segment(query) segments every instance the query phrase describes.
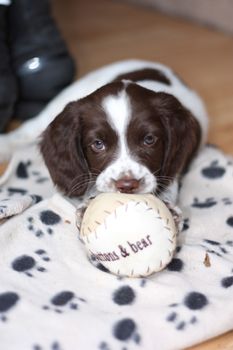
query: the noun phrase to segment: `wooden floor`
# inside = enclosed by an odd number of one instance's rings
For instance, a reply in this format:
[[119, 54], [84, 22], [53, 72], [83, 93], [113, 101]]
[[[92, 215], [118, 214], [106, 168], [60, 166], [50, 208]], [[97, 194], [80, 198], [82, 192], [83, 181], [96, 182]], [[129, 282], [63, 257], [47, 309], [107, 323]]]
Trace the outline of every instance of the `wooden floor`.
[[[169, 18], [150, 9], [143, 8], [118, 0], [53, 0], [53, 7], [54, 14], [70, 49], [78, 65], [78, 78], [91, 70], [98, 67], [117, 60], [129, 58], [138, 58], [158, 61], [170, 65], [185, 81], [199, 92], [206, 102], [210, 117], [210, 130], [209, 141], [219, 146], [228, 153], [233, 153], [233, 38], [217, 31], [190, 23], [180, 19]], [[233, 349], [233, 331], [226, 335], [192, 348], [192, 350], [228, 350]]]

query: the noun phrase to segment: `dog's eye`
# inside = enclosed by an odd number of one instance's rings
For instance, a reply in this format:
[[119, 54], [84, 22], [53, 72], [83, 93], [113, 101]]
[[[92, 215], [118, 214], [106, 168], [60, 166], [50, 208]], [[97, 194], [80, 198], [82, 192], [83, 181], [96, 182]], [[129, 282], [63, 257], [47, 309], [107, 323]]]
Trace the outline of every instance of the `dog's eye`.
[[103, 141], [98, 139], [96, 139], [91, 145], [92, 150], [95, 152], [100, 152], [105, 150], [105, 145]]
[[158, 138], [154, 135], [152, 134], [148, 134], [144, 137], [143, 142], [143, 144], [146, 146], [152, 146], [156, 143], [157, 139]]

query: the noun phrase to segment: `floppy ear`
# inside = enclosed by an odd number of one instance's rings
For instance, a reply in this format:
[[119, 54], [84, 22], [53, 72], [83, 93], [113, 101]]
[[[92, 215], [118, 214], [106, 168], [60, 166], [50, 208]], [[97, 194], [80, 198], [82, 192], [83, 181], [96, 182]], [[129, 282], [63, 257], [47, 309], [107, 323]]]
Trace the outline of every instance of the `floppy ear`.
[[165, 93], [160, 93], [156, 95], [160, 100], [159, 106], [160, 110], [160, 119], [165, 131], [166, 139], [164, 147], [165, 151], [164, 161], [162, 167], [162, 175], [172, 177], [180, 174], [185, 171], [192, 158], [198, 149], [200, 143], [201, 131], [200, 126], [189, 110], [188, 110], [172, 95]]
[[84, 156], [81, 145], [81, 127], [80, 114], [78, 106], [78, 102], [73, 102], [68, 104], [65, 108], [54, 120], [47, 128], [42, 135], [41, 145], [41, 152], [54, 184], [57, 185], [60, 190], [70, 197], [83, 195], [86, 189], [89, 176], [87, 163]]

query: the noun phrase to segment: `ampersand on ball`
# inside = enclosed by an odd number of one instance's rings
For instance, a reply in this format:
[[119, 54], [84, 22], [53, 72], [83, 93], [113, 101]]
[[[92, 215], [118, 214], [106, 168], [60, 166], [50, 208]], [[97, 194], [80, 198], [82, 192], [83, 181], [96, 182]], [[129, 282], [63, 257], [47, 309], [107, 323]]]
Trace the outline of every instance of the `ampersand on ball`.
[[82, 222], [80, 232], [80, 236], [86, 247], [89, 257], [93, 258], [104, 266], [112, 273], [120, 276], [137, 277], [147, 276], [164, 269], [173, 257], [176, 246], [176, 237], [177, 229], [171, 213], [165, 204], [160, 200], [152, 195], [112, 193], [103, 193], [94, 198], [86, 210]]

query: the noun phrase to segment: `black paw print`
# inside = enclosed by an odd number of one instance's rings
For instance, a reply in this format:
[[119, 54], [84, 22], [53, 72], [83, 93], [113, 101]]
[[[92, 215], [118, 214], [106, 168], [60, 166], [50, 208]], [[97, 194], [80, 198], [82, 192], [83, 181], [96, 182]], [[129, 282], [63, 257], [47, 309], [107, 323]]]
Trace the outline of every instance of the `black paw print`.
[[[57, 341], [55, 341], [52, 344], [48, 345], [49, 346], [45, 348], [48, 349], [51, 350], [62, 350], [63, 348], [59, 342]], [[45, 349], [44, 347], [38, 344], [35, 344], [32, 346], [32, 350], [45, 350]]]
[[198, 200], [199, 199], [195, 197], [193, 202], [191, 206], [193, 207], [202, 209], [203, 208], [210, 208], [216, 205], [217, 203], [215, 199], [211, 197], [211, 198], [204, 199], [206, 200], [202, 202]]
[[[29, 169], [32, 165], [32, 161], [30, 160], [24, 162], [23, 161], [19, 162], [17, 167], [16, 170], [16, 176], [20, 179], [27, 179], [30, 177], [29, 170]], [[40, 171], [35, 170], [31, 170], [30, 172], [32, 176], [34, 176], [36, 184], [37, 183], [43, 183], [49, 180], [49, 178], [50, 177], [41, 175]]]
[[229, 227], [233, 228], [233, 216], [231, 216], [226, 219], [226, 223]]
[[233, 204], [232, 199], [227, 197], [226, 197], [222, 199], [224, 205], [229, 205]]
[[185, 218], [183, 221], [183, 227], [181, 231], [183, 232], [189, 229], [190, 225], [190, 223], [189, 218]]
[[50, 301], [50, 306], [46, 305], [42, 306], [44, 310], [51, 310], [57, 313], [62, 313], [69, 310], [78, 310], [79, 308], [79, 302], [84, 303], [86, 302], [86, 300], [82, 298], [76, 297], [74, 293], [70, 291], [62, 291], [54, 296]]
[[[36, 219], [37, 218], [33, 217], [29, 217], [27, 218], [28, 224], [27, 229], [31, 232], [37, 237], [40, 238], [44, 236], [46, 234], [52, 235], [54, 232], [52, 228], [53, 227], [61, 222], [61, 217], [57, 214], [51, 210], [43, 210], [45, 211], [41, 211], [39, 215], [39, 219], [40, 225], [35, 225]], [[43, 225], [43, 229], [38, 227], [41, 226], [41, 222]]]
[[230, 250], [233, 246], [233, 241], [231, 241], [229, 240], [223, 243], [218, 242], [218, 241], [206, 239], [203, 240], [204, 244], [201, 245], [206, 249], [207, 254], [208, 253], [210, 253], [218, 256], [221, 257], [224, 255], [229, 253], [229, 248]]
[[126, 285], [122, 286], [116, 290], [115, 290], [113, 294], [112, 299], [114, 303], [121, 306], [126, 305], [130, 305], [134, 303], [135, 302], [136, 294], [132, 287], [128, 286], [129, 285]]
[[221, 286], [226, 289], [232, 287], [233, 287], [233, 274], [232, 274], [228, 276], [227, 276], [223, 278], [222, 278], [221, 282]]
[[9, 187], [8, 189], [7, 187], [8, 195], [9, 196], [13, 196], [14, 194], [18, 194], [25, 195], [28, 191], [24, 189], [16, 187]]
[[28, 169], [31, 165], [32, 164], [30, 160], [29, 160], [25, 162], [22, 162], [22, 161], [18, 163], [18, 165], [16, 169], [16, 176], [21, 179], [28, 179], [29, 177]]
[[40, 173], [41, 172], [36, 170], [31, 172], [32, 176], [34, 176], [35, 180], [36, 183], [41, 184], [50, 180], [48, 176], [45, 176]]
[[[185, 296], [183, 301], [179, 304], [176, 303], [169, 306], [172, 310], [166, 318], [167, 322], [169, 322], [174, 325], [175, 329], [181, 331], [191, 325], [195, 325], [198, 321], [198, 316], [200, 313], [200, 311], [204, 309], [208, 304], [209, 303], [207, 298], [204, 294], [194, 291], [195, 292], [191, 292]], [[180, 315], [183, 314], [183, 316]]]
[[183, 270], [185, 264], [184, 263], [180, 258], [174, 257], [171, 261], [167, 266], [167, 270], [169, 271], [180, 272]]
[[[141, 338], [137, 330], [137, 326], [135, 322], [132, 318], [125, 318], [121, 319], [114, 324], [112, 330], [113, 336], [119, 341], [125, 342], [130, 340], [136, 343], [136, 344], [140, 344]], [[123, 308], [126, 306], [134, 304], [136, 299], [136, 292], [131, 286], [127, 285], [123, 285], [114, 291], [112, 295], [112, 301], [118, 306]], [[108, 350], [109, 346], [106, 342], [102, 342], [99, 347], [100, 349], [104, 350]], [[141, 279], [140, 286], [144, 287], [145, 283], [145, 279]]]
[[116, 339], [123, 342], [131, 340], [137, 344], [139, 345], [141, 341], [141, 338], [137, 331], [137, 326], [135, 322], [132, 318], [124, 318], [126, 319], [122, 319], [116, 322], [113, 327], [113, 334]]
[[111, 350], [111, 346], [110, 348], [109, 344], [104, 341], [100, 343], [98, 349], [103, 350]]
[[19, 300], [19, 295], [13, 292], [6, 292], [0, 294], [0, 321], [5, 322], [7, 321], [7, 317], [6, 315], [9, 311], [11, 309], [16, 305]]
[[[21, 273], [23, 273], [29, 277], [34, 277], [33, 272], [39, 271], [40, 272], [44, 272], [48, 271], [35, 260], [32, 256], [27, 255], [23, 255], [18, 257], [12, 262], [12, 267], [14, 271]], [[34, 253], [39, 256], [40, 260], [42, 260], [45, 262], [49, 262], [50, 258], [46, 255], [48, 254], [43, 250], [38, 250]]]
[[226, 169], [218, 164], [218, 160], [213, 160], [208, 167], [202, 169], [201, 172], [203, 176], [209, 179], [218, 179], [224, 176]]

